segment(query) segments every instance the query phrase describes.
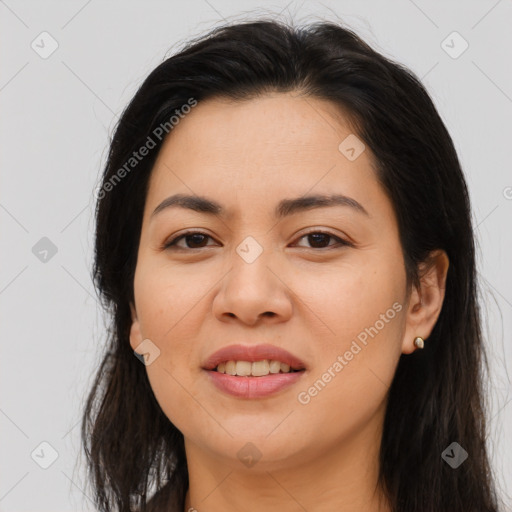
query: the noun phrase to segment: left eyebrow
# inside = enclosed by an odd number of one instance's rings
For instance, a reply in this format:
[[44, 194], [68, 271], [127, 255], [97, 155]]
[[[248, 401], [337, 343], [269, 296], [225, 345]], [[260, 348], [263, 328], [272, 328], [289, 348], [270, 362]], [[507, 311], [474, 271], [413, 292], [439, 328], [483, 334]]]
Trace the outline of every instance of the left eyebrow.
[[358, 212], [369, 216], [367, 210], [358, 202], [354, 199], [340, 194], [336, 194], [332, 195], [317, 195], [303, 196], [298, 198], [282, 200], [278, 205], [275, 212], [275, 217], [282, 218], [296, 213], [302, 211], [325, 207], [346, 206], [352, 208]]
[[[312, 195], [289, 199], [285, 199], [280, 201], [275, 209], [274, 216], [280, 219], [304, 211], [319, 208], [341, 206], [349, 207], [360, 213], [369, 216], [367, 210], [358, 202], [354, 199], [340, 194], [332, 195]], [[220, 204], [214, 200], [199, 196], [180, 194], [176, 194], [163, 200], [155, 209], [151, 215], [153, 217], [167, 208], [176, 207], [187, 209], [217, 217], [227, 217], [227, 210]]]

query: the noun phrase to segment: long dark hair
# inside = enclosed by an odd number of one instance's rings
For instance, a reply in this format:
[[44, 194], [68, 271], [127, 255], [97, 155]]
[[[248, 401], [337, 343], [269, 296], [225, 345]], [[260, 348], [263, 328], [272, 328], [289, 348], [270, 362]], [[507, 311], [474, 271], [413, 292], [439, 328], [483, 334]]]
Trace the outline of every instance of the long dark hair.
[[[164, 415], [152, 392], [144, 365], [135, 357], [128, 341], [131, 322], [129, 303], [134, 300], [133, 281], [149, 176], [163, 138], [154, 135], [184, 105], [219, 96], [241, 100], [270, 92], [290, 92], [328, 100], [347, 111], [358, 135], [376, 156], [378, 178], [395, 208], [409, 282], [418, 282], [418, 267], [434, 249], [446, 250], [450, 264], [441, 314], [423, 352], [401, 357], [389, 393], [380, 456], [380, 481], [395, 512], [493, 512], [499, 509], [486, 450], [483, 385], [485, 364], [476, 286], [475, 247], [467, 188], [453, 142], [425, 88], [410, 70], [375, 51], [350, 30], [334, 23], [318, 22], [298, 28], [275, 20], [259, 19], [213, 29], [209, 34], [193, 41], [154, 69], [138, 90], [117, 123], [97, 196], [94, 283], [112, 321], [104, 356], [85, 406], [81, 432], [96, 503], [102, 511], [131, 511], [137, 495], [143, 511], [152, 491], [167, 489], [176, 496], [176, 506], [182, 511], [189, 480], [182, 433]], [[459, 443], [470, 456], [455, 470], [440, 455], [453, 442]], [[151, 137], [156, 146], [131, 168], [125, 165]]]

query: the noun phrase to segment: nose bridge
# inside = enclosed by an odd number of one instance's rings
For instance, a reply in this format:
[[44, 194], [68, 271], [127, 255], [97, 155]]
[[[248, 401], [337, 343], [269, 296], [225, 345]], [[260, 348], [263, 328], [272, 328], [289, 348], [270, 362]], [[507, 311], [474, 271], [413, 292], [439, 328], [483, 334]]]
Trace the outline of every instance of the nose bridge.
[[290, 314], [291, 306], [286, 287], [276, 275], [276, 265], [272, 256], [273, 251], [251, 236], [247, 236], [233, 251], [230, 270], [224, 278], [224, 282], [215, 300], [215, 314], [220, 315], [236, 316], [249, 323], [254, 323], [260, 315], [271, 313], [281, 316], [286, 316]]
[[268, 238], [259, 237], [260, 242], [252, 236], [247, 236], [235, 249], [232, 259], [231, 273], [230, 280], [235, 281], [235, 286], [246, 286], [248, 292], [259, 295], [268, 296], [272, 295], [272, 291], [277, 285], [274, 281], [275, 277], [272, 273], [269, 268], [272, 264], [271, 251]]

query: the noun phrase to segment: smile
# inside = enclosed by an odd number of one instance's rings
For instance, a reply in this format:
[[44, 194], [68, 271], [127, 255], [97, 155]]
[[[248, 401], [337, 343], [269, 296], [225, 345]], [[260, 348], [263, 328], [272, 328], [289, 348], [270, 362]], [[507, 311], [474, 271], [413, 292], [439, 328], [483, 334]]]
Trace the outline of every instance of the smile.
[[221, 362], [215, 369], [217, 372], [234, 376], [245, 376], [262, 377], [271, 374], [285, 374], [299, 371], [301, 370], [292, 368], [289, 364], [276, 360], [271, 360], [266, 359], [254, 362], [244, 361], [238, 361], [230, 360], [225, 362]]

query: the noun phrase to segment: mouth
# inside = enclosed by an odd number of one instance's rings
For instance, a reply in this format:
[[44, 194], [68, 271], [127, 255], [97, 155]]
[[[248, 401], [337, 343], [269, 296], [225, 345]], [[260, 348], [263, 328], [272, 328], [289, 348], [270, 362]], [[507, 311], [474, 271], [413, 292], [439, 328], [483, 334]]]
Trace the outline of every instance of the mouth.
[[274, 395], [297, 382], [307, 370], [306, 365], [297, 357], [282, 348], [267, 344], [265, 345], [231, 345], [223, 348], [212, 354], [201, 367], [206, 370], [211, 382], [221, 391], [238, 398], [247, 399], [266, 398]]

